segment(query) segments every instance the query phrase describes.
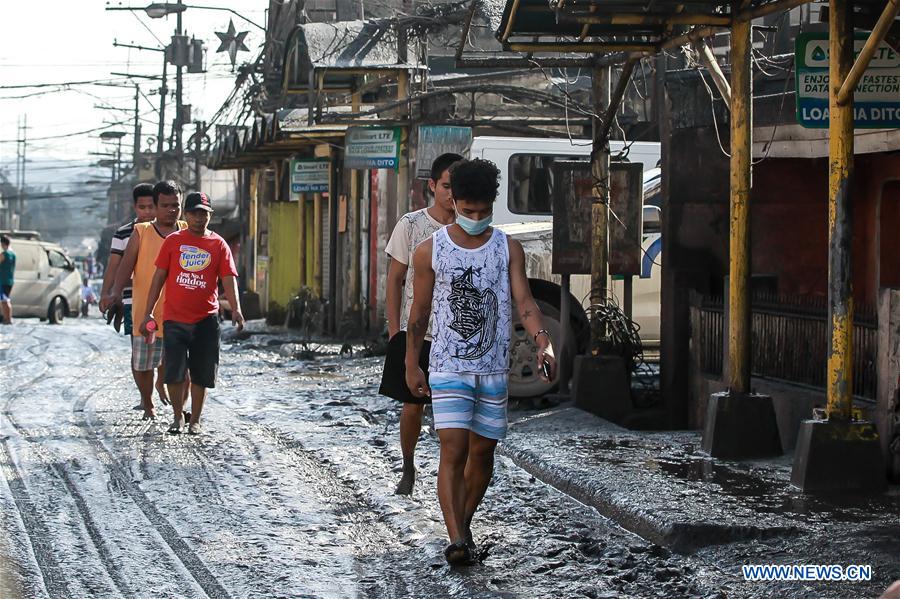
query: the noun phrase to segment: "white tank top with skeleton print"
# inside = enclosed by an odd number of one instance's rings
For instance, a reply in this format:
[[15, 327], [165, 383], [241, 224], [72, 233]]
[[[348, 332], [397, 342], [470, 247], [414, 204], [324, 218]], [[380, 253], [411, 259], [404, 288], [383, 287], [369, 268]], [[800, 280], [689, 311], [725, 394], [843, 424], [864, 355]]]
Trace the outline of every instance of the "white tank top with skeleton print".
[[508, 372], [511, 320], [511, 300], [509, 270], [509, 254], [507, 236], [496, 228], [484, 246], [474, 249], [467, 249], [454, 244], [445, 227], [433, 233], [432, 265], [435, 275], [432, 309], [433, 321], [429, 372], [480, 374], [499, 374]]

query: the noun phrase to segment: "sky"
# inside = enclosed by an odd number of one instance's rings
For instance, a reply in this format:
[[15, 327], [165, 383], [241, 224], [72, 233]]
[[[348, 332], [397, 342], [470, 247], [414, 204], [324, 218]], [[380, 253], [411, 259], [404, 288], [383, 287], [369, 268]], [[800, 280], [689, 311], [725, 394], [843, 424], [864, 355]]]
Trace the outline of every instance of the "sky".
[[[29, 183], [53, 184], [53, 190], [62, 190], [89, 175], [108, 179], [110, 169], [90, 166], [100, 158], [90, 152], [109, 152], [112, 146], [99, 140], [99, 131], [54, 139], [39, 139], [107, 127], [130, 132], [122, 146], [131, 148], [135, 81], [147, 97], [139, 100], [145, 148], [148, 136], [156, 136], [159, 82], [147, 79], [127, 79], [110, 72], [159, 75], [162, 68], [162, 53], [113, 47], [113, 41], [160, 48], [176, 30], [176, 16], [153, 20], [142, 11], [105, 11], [106, 6], [129, 6], [141, 8], [150, 3], [95, 0], [1, 0], [0, 5], [0, 165], [14, 183], [16, 152], [17, 120], [27, 114], [28, 133]], [[264, 40], [263, 31], [224, 11], [203, 10], [194, 6], [228, 7], [264, 27], [267, 0], [220, 0], [215, 4], [201, 0], [187, 0], [189, 7], [182, 15], [186, 34], [205, 40], [207, 51], [207, 74], [185, 74], [184, 103], [193, 105], [193, 120], [204, 120], [214, 114], [233, 87], [235, 78], [227, 53], [215, 53], [220, 44], [215, 32], [226, 32], [230, 17], [238, 31], [249, 31], [244, 43], [251, 51], [238, 53], [237, 64], [255, 59]], [[102, 79], [128, 85], [124, 87], [84, 85], [61, 91], [44, 88], [9, 88], [14, 86]], [[168, 121], [174, 111], [174, 95], [168, 95], [166, 112]], [[174, 91], [174, 67], [169, 66], [169, 88]], [[193, 132], [193, 124], [184, 128], [186, 138]]]

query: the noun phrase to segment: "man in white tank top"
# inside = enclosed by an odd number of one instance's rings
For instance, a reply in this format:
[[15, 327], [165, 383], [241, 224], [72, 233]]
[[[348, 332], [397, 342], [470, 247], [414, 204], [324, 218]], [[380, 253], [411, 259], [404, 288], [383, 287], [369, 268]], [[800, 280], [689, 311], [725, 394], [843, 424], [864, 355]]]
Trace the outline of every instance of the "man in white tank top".
[[[545, 366], [542, 376], [552, 380], [556, 369], [551, 343], [527, 280], [522, 244], [490, 226], [500, 175], [494, 163], [478, 159], [456, 163], [450, 170], [450, 184], [457, 214], [456, 223], [441, 229], [417, 248], [412, 261], [415, 269], [413, 302], [410, 313], [406, 357], [406, 382], [413, 397], [432, 397], [435, 426], [441, 446], [438, 480], [438, 495], [450, 541], [443, 555], [451, 565], [465, 564], [473, 558], [472, 520], [492, 477], [495, 446], [506, 435], [510, 329], [514, 301], [523, 325], [538, 347], [538, 363]], [[428, 379], [418, 364], [431, 317], [430, 375]]]

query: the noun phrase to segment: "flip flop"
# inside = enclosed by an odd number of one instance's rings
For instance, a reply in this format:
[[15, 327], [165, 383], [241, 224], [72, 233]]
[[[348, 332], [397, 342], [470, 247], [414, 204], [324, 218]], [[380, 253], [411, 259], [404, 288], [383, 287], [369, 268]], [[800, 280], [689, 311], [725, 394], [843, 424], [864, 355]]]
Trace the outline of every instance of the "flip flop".
[[472, 557], [471, 552], [467, 544], [463, 541], [449, 544], [444, 551], [444, 556], [448, 564], [452, 567], [466, 565], [472, 562]]

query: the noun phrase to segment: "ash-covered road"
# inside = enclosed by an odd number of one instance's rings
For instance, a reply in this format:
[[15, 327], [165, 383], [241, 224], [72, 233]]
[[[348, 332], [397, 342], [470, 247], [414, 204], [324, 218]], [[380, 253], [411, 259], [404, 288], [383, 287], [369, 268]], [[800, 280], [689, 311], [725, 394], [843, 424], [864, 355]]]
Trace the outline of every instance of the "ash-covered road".
[[295, 348], [270, 335], [255, 335], [238, 344], [224, 343], [219, 387], [211, 392], [204, 414], [204, 435], [166, 435], [171, 412], [161, 406], [158, 422], [141, 422], [129, 368], [130, 344], [95, 318], [51, 326], [26, 319], [0, 331], [0, 596], [18, 597], [724, 597], [737, 580], [629, 534], [594, 511], [536, 480], [504, 458], [498, 458], [495, 477], [473, 532], [486, 553], [482, 564], [453, 571], [443, 563], [444, 530], [435, 493], [438, 444], [426, 430], [418, 452], [419, 480], [412, 498], [393, 496], [400, 463], [396, 405], [376, 394], [381, 359], [322, 355], [306, 360], [296, 359]]

